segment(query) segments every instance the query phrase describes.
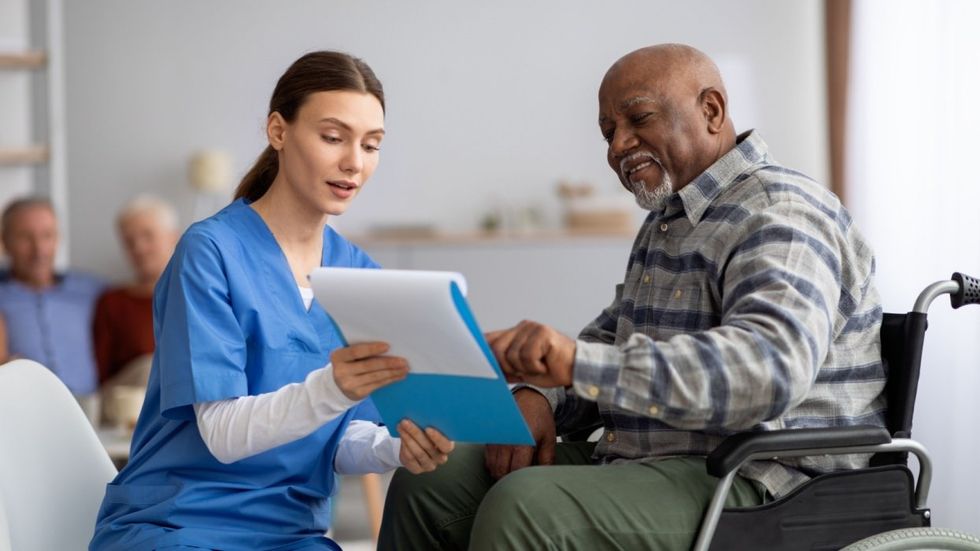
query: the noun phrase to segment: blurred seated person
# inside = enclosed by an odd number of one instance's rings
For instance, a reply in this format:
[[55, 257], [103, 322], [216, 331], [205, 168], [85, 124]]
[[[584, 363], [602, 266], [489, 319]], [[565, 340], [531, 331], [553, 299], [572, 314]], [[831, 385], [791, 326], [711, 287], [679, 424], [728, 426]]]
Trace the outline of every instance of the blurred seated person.
[[0, 276], [0, 315], [5, 320], [8, 355], [37, 361], [55, 373], [75, 395], [91, 395], [97, 390], [98, 380], [93, 353], [91, 328], [95, 303], [105, 284], [95, 277], [75, 271], [56, 272], [55, 259], [59, 238], [56, 215], [50, 201], [42, 197], [28, 197], [12, 201], [4, 210], [0, 222], [0, 239], [9, 258], [9, 267]]
[[145, 387], [154, 346], [152, 307], [153, 290], [160, 275], [168, 263], [178, 239], [178, 217], [174, 208], [164, 200], [150, 196], [140, 196], [124, 205], [117, 218], [117, 229], [135, 279], [123, 285], [107, 290], [99, 299], [96, 307], [93, 332], [99, 379], [104, 391], [110, 387], [120, 385]]

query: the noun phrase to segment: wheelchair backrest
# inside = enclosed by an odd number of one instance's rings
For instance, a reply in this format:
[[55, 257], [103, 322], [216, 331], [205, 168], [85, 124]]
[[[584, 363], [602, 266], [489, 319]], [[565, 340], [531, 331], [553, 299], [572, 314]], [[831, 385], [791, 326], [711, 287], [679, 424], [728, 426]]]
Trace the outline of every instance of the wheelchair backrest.
[[902, 438], [910, 438], [925, 333], [927, 326], [927, 319], [924, 313], [911, 312], [906, 314], [884, 313], [880, 334], [881, 338], [882, 358], [887, 378], [886, 387], [887, 406], [886, 419], [887, 426], [893, 437]]

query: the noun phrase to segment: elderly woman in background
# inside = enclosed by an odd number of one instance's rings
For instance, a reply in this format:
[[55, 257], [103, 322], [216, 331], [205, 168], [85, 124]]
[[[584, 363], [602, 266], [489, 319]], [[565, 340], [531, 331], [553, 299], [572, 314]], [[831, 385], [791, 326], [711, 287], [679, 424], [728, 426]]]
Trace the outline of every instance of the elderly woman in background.
[[123, 385], [145, 386], [151, 357], [154, 350], [152, 303], [154, 286], [169, 261], [179, 237], [178, 217], [174, 208], [164, 200], [150, 196], [140, 196], [127, 203], [117, 216], [117, 229], [128, 259], [134, 273], [135, 281], [108, 290], [99, 298], [94, 319], [94, 343], [100, 383], [104, 394], [109, 394], [112, 387]]

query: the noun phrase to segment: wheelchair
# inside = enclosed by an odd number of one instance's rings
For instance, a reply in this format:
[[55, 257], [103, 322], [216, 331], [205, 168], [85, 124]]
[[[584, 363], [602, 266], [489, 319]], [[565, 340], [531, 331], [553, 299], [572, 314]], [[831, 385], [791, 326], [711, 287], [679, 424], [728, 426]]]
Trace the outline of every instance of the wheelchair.
[[[980, 302], [980, 280], [955, 272], [951, 280], [934, 283], [920, 293], [911, 312], [904, 314], [884, 313], [881, 330], [882, 358], [886, 369], [887, 427], [856, 426], [833, 428], [795, 429], [739, 434], [728, 437], [707, 457], [707, 472], [720, 480], [704, 516], [693, 550], [698, 551], [761, 550], [868, 550], [943, 549], [980, 550], [980, 539], [954, 531], [931, 528], [931, 511], [926, 505], [933, 467], [926, 449], [910, 438], [929, 305], [938, 297], [948, 293], [953, 308]], [[723, 507], [736, 473], [744, 463], [758, 459], [872, 452], [869, 468], [821, 474], [777, 500], [753, 507], [729, 509]], [[907, 464], [908, 453], [916, 455], [920, 467], [917, 485]]]

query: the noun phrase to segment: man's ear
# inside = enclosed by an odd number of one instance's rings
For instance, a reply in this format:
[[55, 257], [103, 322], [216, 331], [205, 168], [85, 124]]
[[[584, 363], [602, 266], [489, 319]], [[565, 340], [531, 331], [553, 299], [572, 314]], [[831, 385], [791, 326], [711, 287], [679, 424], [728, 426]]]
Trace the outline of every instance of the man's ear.
[[274, 150], [279, 151], [283, 148], [287, 124], [283, 117], [277, 112], [272, 112], [269, 116], [267, 122], [267, 138], [270, 145]]
[[721, 132], [727, 117], [727, 106], [725, 97], [719, 90], [709, 87], [702, 91], [699, 99], [707, 130], [712, 134], [717, 134]]

